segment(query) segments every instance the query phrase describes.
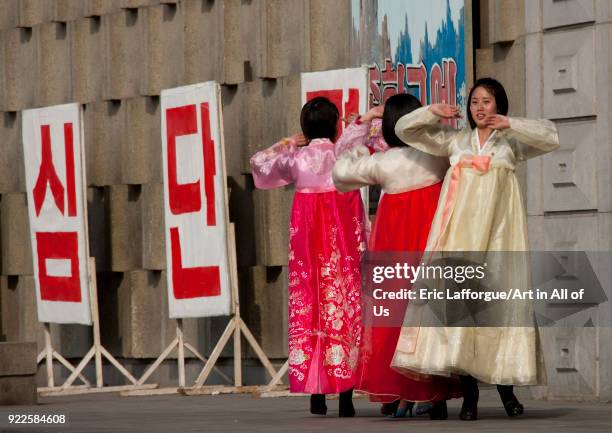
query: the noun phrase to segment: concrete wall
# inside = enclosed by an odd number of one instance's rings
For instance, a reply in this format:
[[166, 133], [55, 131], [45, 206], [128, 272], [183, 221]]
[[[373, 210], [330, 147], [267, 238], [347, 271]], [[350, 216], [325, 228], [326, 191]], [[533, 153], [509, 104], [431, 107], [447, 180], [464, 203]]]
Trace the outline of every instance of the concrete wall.
[[[612, 159], [610, 98], [612, 94], [610, 43], [612, 39], [612, 3], [606, 0], [530, 0], [518, 1], [490, 0], [481, 2], [481, 22], [482, 48], [476, 51], [476, 74], [497, 76], [508, 89], [512, 114], [551, 119], [556, 122], [560, 135], [561, 149], [549, 155], [531, 160], [519, 172], [525, 194], [532, 250], [612, 251], [611, 177]], [[608, 401], [612, 396], [611, 354], [608, 348], [612, 340], [609, 328], [544, 328], [541, 335], [546, 358], [548, 386], [533, 389], [534, 395], [544, 398], [588, 398]], [[609, 308], [590, 311], [584, 321], [592, 320], [596, 324], [610, 323]], [[601, 281], [610, 281], [609, 263], [593, 260], [592, 264]]]
[[[538, 2], [525, 1], [527, 91], [526, 96], [526, 111], [529, 116], [539, 116], [554, 119], [559, 129], [561, 150], [528, 164], [528, 183], [540, 186], [530, 190], [528, 196], [528, 215], [533, 248], [559, 250], [612, 251], [612, 177], [611, 107], [612, 85], [610, 78], [610, 41], [612, 37], [612, 2], [601, 0], [577, 0], [561, 2], [543, 0]], [[612, 339], [609, 327], [562, 330], [548, 330], [544, 338], [549, 359], [548, 370], [555, 378], [541, 394], [557, 397], [585, 396], [606, 400], [612, 399], [612, 356], [608, 348]], [[594, 263], [595, 272], [605, 281], [610, 281], [609, 263]], [[609, 309], [592, 312], [594, 323], [610, 323]]]
[[[216, 79], [222, 86], [225, 139], [230, 191], [230, 218], [236, 225], [242, 313], [269, 355], [281, 359], [286, 356], [287, 264], [287, 230], [292, 191], [288, 189], [269, 192], [255, 192], [247, 161], [252, 153], [299, 129], [299, 73], [349, 66], [350, 0], [0, 0], [0, 304], [0, 332], [8, 341], [25, 340], [42, 342], [42, 328], [37, 322], [21, 143], [21, 109], [71, 102], [83, 103], [88, 189], [87, 193], [92, 256], [96, 256], [103, 342], [113, 354], [128, 359], [135, 371], [174, 337], [174, 323], [167, 318], [164, 247], [159, 96], [162, 89]], [[84, 355], [92, 341], [86, 326], [52, 326], [55, 344], [67, 358]], [[186, 337], [203, 353], [209, 353], [228, 319], [185, 320]]]

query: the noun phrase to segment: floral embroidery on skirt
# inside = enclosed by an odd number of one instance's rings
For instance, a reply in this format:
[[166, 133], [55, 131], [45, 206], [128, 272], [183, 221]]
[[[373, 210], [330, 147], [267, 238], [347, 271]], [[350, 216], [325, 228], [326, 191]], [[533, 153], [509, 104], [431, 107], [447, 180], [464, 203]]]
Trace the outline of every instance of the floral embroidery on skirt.
[[363, 211], [359, 192], [340, 193], [334, 191], [322, 193], [295, 193], [290, 228], [289, 271], [289, 371], [290, 388], [292, 392], [319, 393], [324, 394], [342, 392], [354, 386], [359, 343], [361, 333], [360, 258], [365, 248]]

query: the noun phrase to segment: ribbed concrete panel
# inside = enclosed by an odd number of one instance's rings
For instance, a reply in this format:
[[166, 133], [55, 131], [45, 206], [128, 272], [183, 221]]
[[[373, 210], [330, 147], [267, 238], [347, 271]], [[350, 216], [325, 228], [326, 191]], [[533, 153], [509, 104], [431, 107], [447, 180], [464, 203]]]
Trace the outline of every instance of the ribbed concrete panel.
[[245, 83], [245, 90], [243, 96], [246, 100], [245, 104], [249, 107], [261, 107], [261, 109], [248, 109], [246, 113], [246, 132], [248, 139], [246, 147], [242, 149], [243, 153], [242, 167], [243, 173], [250, 173], [250, 167], [249, 162], [250, 158], [255, 152], [270, 146], [284, 137], [288, 135], [301, 132], [299, 124], [299, 114], [301, 109], [300, 88], [300, 82], [299, 75], [295, 75], [273, 80], [261, 80]]
[[53, 1], [29, 0], [17, 0], [12, 2], [18, 9], [18, 27], [31, 27], [50, 21], [53, 16]]
[[159, 97], [137, 97], [122, 101], [126, 112], [126, 119], [125, 134], [121, 141], [121, 184], [142, 184], [152, 181], [162, 182], [162, 156], [160, 122]]
[[229, 214], [230, 220], [235, 224], [238, 267], [252, 266], [256, 264], [255, 243], [255, 237], [253, 232], [255, 213], [253, 201], [253, 193], [254, 187], [251, 175], [233, 175], [228, 178], [228, 186], [230, 190], [229, 203]]
[[[37, 314], [35, 281], [32, 276], [7, 277], [3, 275], [0, 279], [0, 299], [2, 299], [0, 318], [4, 335], [8, 341], [24, 341], [35, 342], [37, 346], [37, 353], [44, 349], [44, 325], [38, 321]], [[52, 344], [55, 349], [66, 358], [83, 357], [92, 345], [91, 327], [78, 325], [63, 325], [51, 324], [51, 330]], [[66, 376], [66, 369], [62, 373]]]
[[305, 44], [305, 55], [310, 51], [310, 60], [305, 63], [304, 71], [314, 71], [345, 68], [351, 65], [350, 50], [350, 35], [352, 28], [351, 9], [350, 0], [335, 1], [331, 0], [310, 0], [309, 11], [310, 20], [309, 27], [305, 27], [306, 37], [310, 39]]
[[124, 273], [122, 284], [119, 288], [117, 299], [118, 305], [119, 338], [121, 342], [121, 355], [126, 357], [143, 358], [155, 358], [162, 350], [161, 332], [162, 320], [161, 310], [163, 291], [163, 284], [160, 272], [156, 273], [144, 271], [132, 271]]
[[[288, 291], [287, 286], [288, 276], [286, 267], [271, 267], [257, 266], [248, 268], [248, 286], [254, 289], [243, 301], [243, 305], [246, 309], [245, 313], [250, 329], [260, 336], [259, 341], [263, 349], [270, 358], [283, 358], [287, 356], [287, 317]], [[250, 356], [256, 356], [252, 352]]]
[[151, 270], [166, 270], [165, 241], [164, 208], [163, 183], [153, 182], [142, 185], [142, 265], [144, 269]]
[[84, 4], [85, 16], [101, 16], [119, 10], [120, 6], [121, 0], [81, 0]]
[[596, 115], [595, 98], [596, 93], [595, 82], [595, 67], [596, 63], [593, 28], [582, 28], [571, 30], [544, 34], [543, 41], [544, 107], [544, 116], [550, 118], [563, 118]]
[[[525, 36], [525, 97], [526, 109], [525, 113], [527, 117], [536, 118], [542, 118], [543, 105], [542, 90], [543, 85], [542, 68], [542, 33], [533, 33]], [[528, 215], [542, 215], [544, 211], [543, 208], [543, 158], [535, 158], [527, 161], [526, 166], [526, 210]]]
[[525, 38], [522, 36], [516, 38], [512, 43], [504, 44], [497, 44], [493, 46], [494, 77], [502, 83], [508, 96], [509, 102], [509, 115], [523, 117], [525, 113], [526, 78], [525, 73]]
[[223, 110], [223, 126], [225, 150], [226, 165], [228, 176], [238, 176], [242, 171], [242, 149], [247, 148], [248, 139], [248, 135], [244, 133], [249, 109], [246, 103], [246, 85], [241, 84], [229, 86], [225, 85], [221, 87], [221, 94]]
[[493, 59], [493, 47], [484, 48], [476, 49], [475, 57], [476, 59], [476, 77], [484, 77], [493, 76], [495, 69]]
[[0, 279], [0, 297], [2, 300], [0, 316], [2, 323], [2, 329], [7, 341], [33, 341], [43, 343], [42, 334], [37, 318], [36, 293], [34, 278], [31, 276], [10, 277], [2, 276]]
[[37, 53], [38, 45], [32, 28], [17, 28], [1, 32], [0, 37], [0, 70], [4, 70], [0, 77], [0, 111], [18, 111], [25, 108], [30, 108], [36, 106], [36, 85], [38, 78], [38, 57]]
[[[612, 335], [605, 326], [598, 329], [588, 326], [589, 323], [603, 325], [611, 321], [609, 305], [602, 307], [588, 309], [574, 314], [568, 317], [574, 325], [567, 328], [560, 327], [542, 328], [541, 333], [548, 376], [548, 385], [538, 390], [535, 395], [541, 398], [596, 398], [605, 399], [611, 394], [609, 364], [612, 359], [608, 351], [596, 349], [605, 346]], [[592, 212], [577, 214], [564, 214], [544, 216], [529, 216], [530, 249], [538, 251], [586, 251], [590, 260], [590, 265], [600, 281], [604, 282], [604, 289], [609, 290], [605, 283], [612, 279], [612, 271], [609, 266], [609, 253], [612, 249], [612, 214]], [[575, 323], [584, 323], [585, 327], [575, 327]], [[607, 253], [588, 253], [591, 251], [602, 251]]]
[[256, 18], [260, 15], [261, 2], [258, 0], [249, 2], [242, 2], [239, 8], [239, 23], [241, 35], [241, 43], [243, 59], [244, 81], [252, 81], [259, 69], [258, 63], [262, 60], [258, 50], [260, 38], [259, 31], [259, 20]]
[[[166, 277], [165, 272], [136, 270], [123, 273], [111, 273], [99, 275], [99, 280], [105, 284], [106, 290], [101, 296], [101, 316], [103, 333], [102, 338], [103, 343], [114, 355], [129, 358], [156, 358], [161, 352], [176, 336], [176, 321], [168, 319], [168, 311], [166, 297]], [[200, 349], [198, 334], [198, 320], [184, 320], [184, 333], [185, 339]], [[186, 357], [191, 357], [187, 352]]]
[[102, 17], [102, 24], [106, 40], [106, 49], [105, 54], [107, 58], [106, 67], [107, 67], [104, 99], [123, 99], [138, 96], [144, 74], [145, 61], [144, 24], [143, 13], [138, 9], [125, 9]]
[[[186, 0], [180, 4], [183, 9], [185, 26], [184, 36], [185, 76], [185, 84], [215, 80], [222, 84], [236, 84], [244, 81], [244, 70], [245, 52], [242, 43], [242, 33], [240, 28], [241, 4], [239, 0], [229, 0], [222, 2], [203, 2], [196, 0]], [[250, 39], [256, 35], [248, 35]], [[252, 21], [257, 18], [251, 17]]]
[[90, 256], [95, 258], [97, 272], [105, 272], [110, 270], [110, 247], [108, 239], [109, 227], [110, 197], [108, 191], [103, 187], [89, 187], [87, 190], [87, 205], [88, 229]]
[[[610, 79], [612, 66], [612, 24], [595, 25], [595, 44], [597, 61], [596, 66], [596, 85], [598, 97], [596, 98], [597, 126], [595, 134], [595, 139], [597, 150], [597, 156], [594, 168], [597, 173], [597, 180], [598, 208], [600, 212], [612, 212], [612, 174], [612, 87]], [[610, 383], [612, 388], [612, 380]]]
[[160, 3], [160, 0], [120, 0], [120, 7], [125, 8], [136, 8], [149, 6], [156, 5]]
[[292, 202], [293, 193], [293, 188], [287, 187], [271, 190], [254, 190], [253, 197], [255, 212], [255, 241], [256, 261], [258, 265], [265, 266], [286, 266], [288, 261], [288, 252], [290, 211]]
[[0, 194], [16, 192], [25, 192], [25, 171], [23, 157], [21, 127], [21, 112], [0, 112]]
[[531, 33], [540, 32], [542, 29], [542, 6], [541, 1], [530, 1], [528, 0], [524, 2], [525, 18], [525, 32], [529, 34]]
[[52, 11], [53, 21], [66, 22], [76, 20], [85, 16], [86, 11], [87, 1], [79, 0], [53, 0], [53, 9]]
[[17, 26], [18, 20], [18, 9], [16, 8], [13, 0], [0, 0], [0, 31], [13, 28]]
[[72, 37], [72, 95], [73, 101], [84, 103], [102, 100], [104, 93], [104, 85], [107, 81], [106, 75], [108, 71], [107, 64], [105, 37], [102, 27], [102, 20], [98, 17], [80, 19], [67, 24]]
[[213, 80], [222, 81], [223, 47], [223, 9], [219, 2], [203, 2], [196, 0], [184, 0], [182, 4], [185, 25], [184, 34], [184, 54], [185, 64], [184, 68], [186, 84], [202, 82]]
[[144, 76], [141, 82], [140, 93], [144, 95], [160, 95], [162, 89], [177, 87], [184, 81], [183, 40], [184, 25], [183, 16], [183, 9], [180, 5], [172, 4], [165, 4], [143, 9], [141, 11], [143, 23], [145, 59]]
[[32, 275], [33, 269], [31, 245], [26, 197], [25, 193], [15, 193], [11, 194], [3, 194], [0, 203], [0, 219], [2, 223], [0, 234], [2, 254], [2, 274], [11, 276]]
[[[261, 6], [259, 12], [258, 50], [259, 56], [256, 75], [262, 78], [276, 78], [298, 73], [305, 70], [309, 70], [309, 63], [305, 63], [305, 59], [309, 59], [310, 45], [309, 32], [310, 0], [261, 0]], [[328, 33], [327, 37], [333, 38]]]
[[525, 6], [523, 1], [488, 0], [489, 24], [489, 43], [494, 44], [502, 42], [511, 42], [524, 33], [525, 25]]
[[543, 0], [543, 28], [547, 29], [551, 28], [571, 25], [595, 21], [595, 4], [594, 0], [566, 0], [562, 1], [552, 0]]
[[99, 101], [85, 105], [84, 116], [84, 129], [87, 172], [87, 185], [92, 186], [103, 186], [121, 183], [121, 146], [125, 137], [126, 105], [118, 101]]
[[580, 121], [578, 122], [569, 122], [557, 123], [561, 148], [555, 152], [543, 158], [543, 170], [544, 187], [543, 191], [544, 205], [544, 211], [567, 211], [594, 210], [598, 208], [597, 197], [597, 172], [594, 168], [597, 160], [597, 146], [595, 140], [595, 121]]
[[244, 30], [240, 27], [241, 19], [241, 12], [244, 2], [241, 0], [224, 0], [223, 31], [223, 70], [222, 83], [227, 84], [237, 84], [245, 81], [245, 63], [246, 57], [244, 43], [244, 37], [253, 38], [252, 34], [244, 34]]
[[71, 28], [61, 22], [44, 23], [34, 29], [39, 44], [38, 53], [39, 76], [37, 101], [40, 106], [58, 105], [72, 101], [71, 39]]
[[110, 246], [111, 270], [115, 272], [122, 272], [142, 269], [142, 189], [140, 185], [109, 185], [110, 203]]
[[[597, 331], [594, 327], [575, 328], [553, 328], [540, 328], [541, 339], [548, 377], [555, 377], [548, 384], [547, 394], [556, 398], [594, 398], [597, 394], [597, 369], [596, 354], [593, 350], [597, 343]], [[584, 319], [585, 323], [591, 318], [585, 315]]]

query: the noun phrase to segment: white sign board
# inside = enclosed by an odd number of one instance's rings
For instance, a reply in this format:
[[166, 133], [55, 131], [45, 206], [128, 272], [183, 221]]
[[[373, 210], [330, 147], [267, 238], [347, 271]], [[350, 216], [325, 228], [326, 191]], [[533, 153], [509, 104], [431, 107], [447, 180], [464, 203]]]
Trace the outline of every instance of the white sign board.
[[[339, 114], [337, 138], [341, 135], [346, 123], [343, 119], [347, 119], [351, 113], [364, 114], [368, 109], [368, 67], [362, 67], [306, 73], [301, 73], [301, 98], [302, 106], [307, 102], [316, 97], [326, 97], [337, 107]], [[364, 205], [364, 209], [368, 209], [368, 187], [361, 188], [361, 194]]]
[[220, 87], [215, 81], [161, 91], [161, 101], [165, 218], [165, 230], [169, 307], [170, 318], [201, 317], [229, 315], [231, 298], [228, 257], [226, 180], [223, 143], [221, 131]]
[[87, 215], [85, 208], [82, 121], [82, 111], [79, 104], [62, 105], [23, 111], [23, 143], [29, 218], [39, 321], [46, 323], [74, 323], [91, 325], [91, 313], [89, 299]]
[[346, 123], [340, 119], [346, 118], [352, 113], [364, 114], [367, 110], [368, 94], [368, 67], [364, 67], [306, 73], [301, 73], [301, 101], [303, 106], [307, 101], [319, 96], [325, 97], [335, 104], [338, 109], [340, 116], [338, 134], [339, 137]]

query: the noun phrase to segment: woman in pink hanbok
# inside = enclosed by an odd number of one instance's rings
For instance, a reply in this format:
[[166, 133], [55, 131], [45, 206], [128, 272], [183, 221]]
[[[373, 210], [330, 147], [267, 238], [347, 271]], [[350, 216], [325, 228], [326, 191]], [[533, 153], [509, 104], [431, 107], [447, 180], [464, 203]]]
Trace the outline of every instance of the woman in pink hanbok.
[[331, 175], [336, 159], [335, 141], [339, 116], [337, 108], [326, 98], [318, 97], [305, 104], [301, 113], [302, 134], [297, 134], [253, 155], [250, 161], [255, 184], [258, 188], [269, 189], [294, 183], [296, 189], [290, 218], [289, 259], [289, 364], [288, 373], [291, 392], [311, 394], [311, 413], [326, 414], [325, 394], [340, 393], [339, 416], [355, 416], [352, 398], [361, 332], [360, 265], [361, 254], [365, 249], [365, 221], [363, 207], [359, 191], [344, 193], [336, 191]]

